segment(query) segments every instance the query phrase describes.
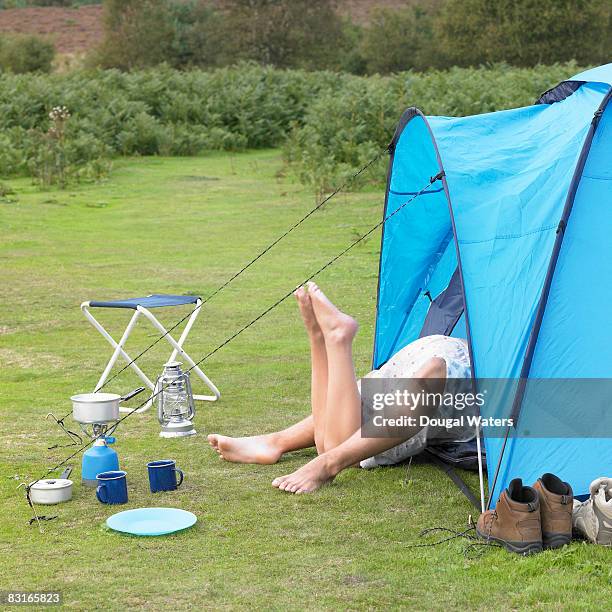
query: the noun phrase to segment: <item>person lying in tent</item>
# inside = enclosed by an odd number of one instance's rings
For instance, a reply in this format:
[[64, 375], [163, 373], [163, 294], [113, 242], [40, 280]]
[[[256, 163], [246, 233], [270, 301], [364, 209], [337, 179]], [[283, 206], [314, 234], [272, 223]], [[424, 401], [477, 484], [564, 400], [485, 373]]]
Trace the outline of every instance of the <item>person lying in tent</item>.
[[[309, 493], [329, 482], [342, 470], [351, 466], [371, 467], [396, 464], [419, 452], [432, 440], [427, 428], [403, 428], [404, 436], [400, 438], [362, 438], [360, 382], [356, 378], [352, 355], [352, 343], [358, 329], [357, 321], [339, 310], [312, 281], [307, 290], [303, 287], [296, 289], [295, 294], [310, 342], [312, 375], [311, 380], [311, 415], [284, 430], [257, 436], [235, 438], [214, 433], [208, 436], [209, 444], [226, 461], [259, 464], [275, 464], [284, 453], [315, 446], [318, 453], [317, 457], [293, 473], [273, 479], [273, 486], [290, 493]], [[410, 378], [431, 381], [429, 391], [443, 394], [447, 378], [470, 378], [470, 364], [466, 340], [439, 335], [421, 337], [403, 348], [378, 370], [369, 373], [366, 377], [387, 378]], [[473, 429], [460, 432], [464, 441], [473, 437]], [[453, 434], [457, 442], [457, 431], [454, 427]]]

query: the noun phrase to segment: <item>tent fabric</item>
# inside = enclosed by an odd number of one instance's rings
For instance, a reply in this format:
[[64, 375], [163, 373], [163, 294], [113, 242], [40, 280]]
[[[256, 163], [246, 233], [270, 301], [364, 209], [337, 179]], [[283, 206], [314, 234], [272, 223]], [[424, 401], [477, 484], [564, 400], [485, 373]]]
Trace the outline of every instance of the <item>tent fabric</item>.
[[442, 293], [433, 300], [429, 308], [428, 313], [421, 331], [419, 337], [425, 337], [431, 335], [450, 335], [453, 331], [460, 318], [463, 313], [463, 295], [458, 267], [453, 274], [447, 287]]
[[[583, 82], [565, 89], [555, 102], [463, 118], [425, 117], [413, 108], [404, 115], [393, 142], [384, 213], [389, 215], [442, 169], [446, 176], [385, 224], [382, 238], [373, 366], [378, 367], [396, 352], [418, 337], [432, 306], [430, 296], [439, 296], [448, 286], [456, 269], [460, 272], [465, 312], [452, 334], [464, 333], [469, 342], [475, 378], [518, 378], [522, 373], [533, 378], [612, 378], [612, 344], [603, 332], [612, 295], [612, 259], [608, 252], [612, 227], [612, 105], [607, 105], [612, 83], [612, 63], [574, 76], [567, 83]], [[509, 439], [502, 454], [503, 438], [485, 438], [489, 478], [500, 468], [495, 490], [491, 492], [492, 505], [512, 478], [519, 476], [529, 483], [548, 470], [569, 481], [577, 494], [587, 494], [589, 480], [612, 472], [612, 451], [609, 439]]]
[[603, 83], [612, 86], [612, 63], [590, 69], [576, 75], [567, 81], [581, 81], [597, 83]]

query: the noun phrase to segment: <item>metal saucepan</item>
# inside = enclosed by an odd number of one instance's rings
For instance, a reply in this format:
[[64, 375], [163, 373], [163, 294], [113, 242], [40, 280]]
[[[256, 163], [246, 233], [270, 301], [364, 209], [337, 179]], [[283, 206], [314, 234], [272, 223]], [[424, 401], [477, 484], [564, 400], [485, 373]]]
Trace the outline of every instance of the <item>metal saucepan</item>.
[[32, 503], [43, 505], [51, 505], [69, 501], [72, 497], [73, 481], [68, 479], [72, 468], [69, 468], [64, 471], [59, 478], [52, 478], [39, 480], [31, 484], [29, 488], [29, 496]]
[[85, 424], [100, 424], [113, 422], [119, 420], [119, 409], [120, 403], [128, 400], [145, 390], [145, 387], [140, 387], [126, 395], [122, 396], [112, 393], [107, 393], [99, 392], [79, 394], [72, 396], [71, 399], [73, 406], [73, 417], [75, 421]]

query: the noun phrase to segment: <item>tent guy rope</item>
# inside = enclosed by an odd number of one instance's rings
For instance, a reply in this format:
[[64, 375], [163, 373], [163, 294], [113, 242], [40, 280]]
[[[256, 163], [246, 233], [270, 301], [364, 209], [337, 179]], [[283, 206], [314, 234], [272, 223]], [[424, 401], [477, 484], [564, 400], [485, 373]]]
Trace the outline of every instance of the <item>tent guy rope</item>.
[[[255, 256], [246, 264], [204, 299], [200, 305], [196, 306], [196, 311], [226, 288], [249, 268], [292, 232], [297, 228], [335, 196], [342, 191], [379, 160], [383, 154], [389, 151], [389, 145], [379, 152], [363, 166], [318, 203], [315, 207], [310, 210], [302, 217]], [[155, 346], [171, 332], [175, 330], [178, 326], [189, 318], [194, 313], [190, 312], [182, 318], [152, 343], [138, 354], [131, 361], [127, 363], [104, 383], [97, 391], [102, 389]]]
[[[298, 284], [298, 287], [313, 279], [333, 264], [401, 211], [418, 197], [427, 191], [431, 185], [443, 178], [445, 172], [441, 172], [430, 178], [426, 184], [410, 198], [399, 206], [395, 210], [373, 226], [326, 263]], [[188, 372], [208, 359], [281, 304], [294, 293], [295, 288], [293, 288], [227, 338], [215, 348], [206, 354], [185, 372]], [[26, 495], [28, 503], [32, 506], [29, 494], [30, 487], [34, 484], [57, 470], [90, 446], [96, 441], [97, 436], [81, 446], [55, 466], [46, 470], [44, 474], [26, 486]], [[124, 421], [167, 388], [162, 386], [146, 400], [118, 420], [115, 427]]]
[[[315, 213], [340, 192], [344, 190], [372, 166], [386, 153], [390, 151], [392, 145], [390, 144], [380, 150], [365, 164], [325, 197], [297, 221], [274, 240], [250, 260], [197, 305], [192, 311], [185, 315], [158, 337], [102, 384], [96, 391], [100, 391], [154, 347], [190, 317], [198, 310], [226, 288], [249, 268]], [[64, 428], [63, 420], [72, 413], [68, 412], [59, 419], [55, 419], [60, 427]]]

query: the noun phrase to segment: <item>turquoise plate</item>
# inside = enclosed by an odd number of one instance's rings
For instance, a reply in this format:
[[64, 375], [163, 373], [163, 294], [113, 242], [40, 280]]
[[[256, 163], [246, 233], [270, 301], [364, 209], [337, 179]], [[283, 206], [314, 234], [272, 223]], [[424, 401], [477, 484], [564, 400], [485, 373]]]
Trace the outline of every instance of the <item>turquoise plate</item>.
[[138, 508], [117, 513], [109, 517], [106, 522], [107, 526], [116, 531], [141, 536], [156, 536], [168, 534], [183, 530], [192, 526], [197, 522], [197, 517], [192, 513], [184, 510], [173, 508]]

